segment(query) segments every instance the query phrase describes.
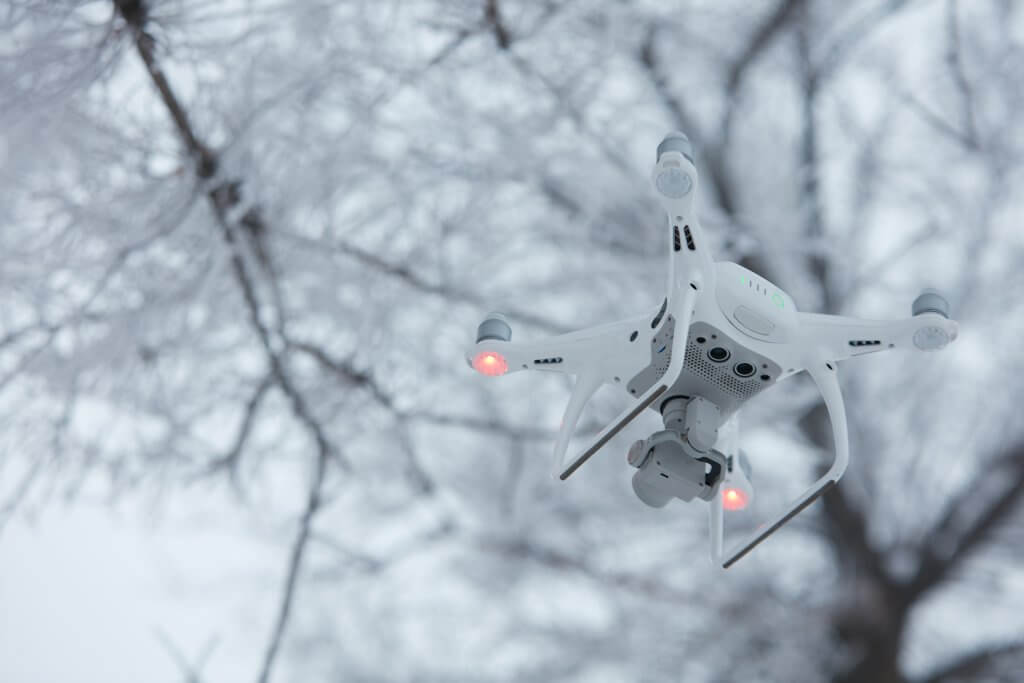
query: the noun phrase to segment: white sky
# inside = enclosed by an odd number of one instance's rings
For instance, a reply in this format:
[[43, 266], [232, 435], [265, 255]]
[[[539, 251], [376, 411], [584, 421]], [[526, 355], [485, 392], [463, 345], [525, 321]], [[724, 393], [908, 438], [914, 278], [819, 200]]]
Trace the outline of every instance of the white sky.
[[[253, 679], [268, 624], [262, 622], [247, 632], [238, 631], [239, 611], [231, 603], [238, 591], [218, 590], [216, 583], [234, 570], [266, 558], [252, 540], [207, 526], [206, 530], [189, 529], [180, 519], [139, 523], [145, 511], [124, 504], [115, 510], [78, 503], [72, 509], [53, 505], [31, 527], [18, 517], [9, 523], [0, 537], [0, 681], [7, 683], [99, 682], [180, 681], [184, 678], [157, 635], [162, 629], [191, 660], [213, 636], [220, 639], [205, 673], [218, 682]], [[276, 591], [266, 591], [266, 604], [256, 605], [269, 623]]]

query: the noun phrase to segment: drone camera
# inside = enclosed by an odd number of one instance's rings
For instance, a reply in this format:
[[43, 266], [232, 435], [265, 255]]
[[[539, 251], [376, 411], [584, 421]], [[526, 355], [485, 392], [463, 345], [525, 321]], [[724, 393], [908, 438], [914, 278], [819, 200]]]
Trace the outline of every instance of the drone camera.
[[725, 457], [714, 451], [704, 453], [696, 450], [687, 438], [670, 429], [654, 433], [649, 439], [636, 442], [631, 448], [627, 456], [627, 461], [636, 468], [632, 481], [634, 491], [641, 501], [652, 507], [662, 507], [674, 497], [687, 502], [697, 497], [709, 501], [713, 496], [724, 469]]

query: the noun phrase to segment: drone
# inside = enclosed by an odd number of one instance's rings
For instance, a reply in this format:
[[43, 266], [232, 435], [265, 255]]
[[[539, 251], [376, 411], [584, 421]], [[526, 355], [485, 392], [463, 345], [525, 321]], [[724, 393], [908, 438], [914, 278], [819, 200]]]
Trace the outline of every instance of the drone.
[[[510, 321], [501, 313], [489, 313], [478, 327], [476, 341], [465, 356], [470, 366], [485, 376], [498, 376], [523, 369], [572, 374], [576, 379], [554, 447], [552, 474], [564, 481], [647, 409], [659, 412], [665, 428], [631, 445], [626, 460], [635, 470], [631, 486], [642, 503], [659, 509], [675, 498], [688, 502], [698, 498], [709, 503], [711, 562], [727, 569], [834, 486], [848, 467], [849, 445], [845, 409], [837, 373], [837, 362], [891, 349], [941, 350], [958, 337], [958, 324], [949, 318], [949, 303], [935, 289], [925, 289], [913, 302], [909, 319], [882, 321], [800, 312], [787, 292], [738, 263], [714, 261], [694, 207], [699, 178], [690, 141], [682, 132], [669, 133], [657, 146], [652, 183], [667, 216], [668, 291], [657, 310], [624, 320], [532, 342], [512, 342]], [[753, 500], [752, 470], [746, 455], [738, 450], [738, 411], [747, 401], [782, 380], [806, 371], [822, 395], [831, 424], [834, 447], [832, 466], [785, 508], [723, 552], [723, 511], [745, 509]], [[596, 434], [576, 456], [566, 462], [568, 446], [587, 401], [605, 384], [621, 387], [631, 399], [627, 408]]]

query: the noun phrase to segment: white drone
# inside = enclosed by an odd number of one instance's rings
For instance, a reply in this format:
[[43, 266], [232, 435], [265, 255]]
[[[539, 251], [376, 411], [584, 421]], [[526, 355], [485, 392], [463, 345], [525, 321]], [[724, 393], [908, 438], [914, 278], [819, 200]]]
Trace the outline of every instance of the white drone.
[[[895, 321], [879, 321], [799, 312], [789, 294], [739, 264], [713, 261], [695, 210], [698, 177], [691, 144], [685, 135], [671, 132], [658, 146], [652, 181], [668, 217], [669, 280], [667, 296], [656, 312], [531, 343], [511, 343], [511, 328], [502, 314], [492, 313], [479, 325], [476, 344], [468, 351], [467, 362], [488, 377], [525, 369], [561, 372], [578, 376], [554, 447], [554, 474], [565, 480], [647, 408], [660, 412], [665, 428], [629, 448], [627, 460], [636, 470], [631, 481], [636, 495], [649, 506], [661, 507], [674, 497], [688, 502], [697, 497], [709, 502], [712, 561], [726, 569], [832, 487], [844, 473], [848, 462], [848, 438], [844, 404], [836, 373], [836, 362], [892, 348], [941, 349], [957, 337], [958, 324], [948, 318], [948, 304], [935, 290], [926, 290], [912, 303], [912, 317]], [[832, 467], [784, 510], [723, 554], [723, 509], [743, 509], [753, 498], [749, 466], [736, 447], [736, 413], [746, 400], [799, 371], [806, 370], [822, 394], [832, 425], [835, 452]], [[632, 399], [629, 407], [596, 435], [568, 465], [564, 455], [583, 409], [596, 390], [605, 383], [622, 385]]]

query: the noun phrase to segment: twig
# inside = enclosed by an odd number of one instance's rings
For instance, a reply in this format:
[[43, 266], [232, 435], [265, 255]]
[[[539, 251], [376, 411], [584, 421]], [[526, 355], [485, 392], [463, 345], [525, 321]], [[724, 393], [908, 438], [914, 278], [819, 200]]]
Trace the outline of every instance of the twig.
[[260, 382], [246, 403], [242, 419], [231, 448], [227, 453], [213, 461], [207, 468], [207, 473], [223, 469], [228, 469], [232, 478], [236, 477], [238, 464], [242, 452], [247, 442], [260, 407], [269, 389], [273, 385], [272, 378], [268, 373]]
[[203, 647], [196, 659], [195, 663], [191, 663], [182, 651], [164, 629], [158, 627], [154, 632], [155, 637], [164, 649], [177, 665], [181, 672], [185, 683], [202, 683], [202, 669], [205, 664], [216, 648], [220, 640], [218, 636], [211, 637]]
[[264, 658], [258, 679], [259, 683], [268, 683], [274, 664], [290, 618], [298, 578], [309, 539], [314, 518], [321, 505], [321, 493], [325, 477], [328, 458], [326, 452], [321, 450], [317, 457], [313, 480], [310, 486], [305, 510], [300, 521], [299, 529], [292, 545], [284, 586], [271, 636], [265, 651]]
[[957, 5], [956, 0], [947, 0], [947, 48], [946, 61], [950, 70], [954, 84], [960, 96], [961, 109], [964, 126], [966, 130], [965, 138], [971, 149], [976, 150], [980, 148], [976, 117], [973, 106], [974, 98], [964, 68], [959, 28]]
[[[1024, 655], [1024, 645], [1018, 641], [976, 651], [955, 660], [941, 669], [934, 672], [922, 681], [922, 683], [944, 683], [958, 681], [969, 681], [982, 680], [986, 674], [992, 675], [996, 674], [994, 667], [1007, 663], [1003, 660], [1015, 660], [1020, 661]], [[1019, 674], [1021, 665], [1014, 670]], [[1018, 676], [1014, 676], [1013, 680], [1019, 680]]]
[[484, 10], [486, 23], [490, 26], [494, 34], [499, 49], [506, 50], [510, 47], [512, 41], [510, 33], [503, 22], [498, 0], [486, 0]]
[[[1024, 497], [1024, 444], [1019, 444], [994, 462], [986, 464], [981, 471], [950, 503], [944, 516], [927, 535], [927, 541], [921, 553], [921, 561], [917, 573], [907, 588], [910, 595], [917, 597], [932, 589], [943, 581], [989, 538], [990, 533], [1007, 520]], [[980, 505], [985, 507], [971, 519], [965, 520], [965, 516]], [[997, 487], [1003, 489], [996, 495], [983, 495]]]

